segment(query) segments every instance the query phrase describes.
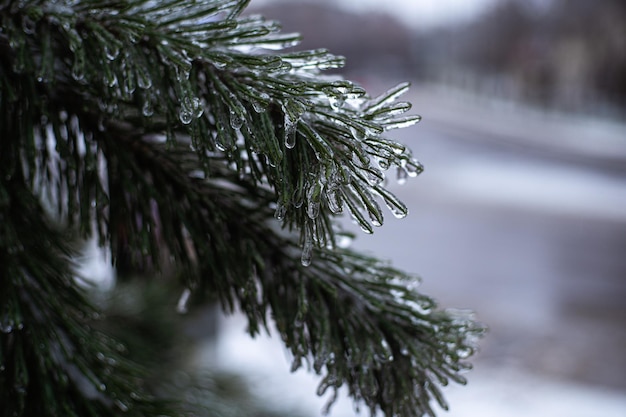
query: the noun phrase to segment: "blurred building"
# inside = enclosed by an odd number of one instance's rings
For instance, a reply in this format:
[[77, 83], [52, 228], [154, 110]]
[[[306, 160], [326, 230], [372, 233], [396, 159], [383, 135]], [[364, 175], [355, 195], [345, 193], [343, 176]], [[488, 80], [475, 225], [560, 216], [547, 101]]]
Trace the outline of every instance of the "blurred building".
[[373, 77], [411, 80], [442, 84], [501, 99], [570, 112], [585, 113], [621, 118], [626, 116], [626, 3], [622, 0], [605, 0], [598, 2], [583, 0], [557, 0], [538, 2], [518, 0], [501, 0], [475, 20], [461, 24], [429, 30], [407, 27], [389, 13], [350, 13], [327, 2], [297, 2], [277, 1], [253, 10], [280, 22], [285, 32], [300, 32], [304, 39], [299, 48], [327, 48], [334, 53], [348, 58], [343, 73], [357, 81]]

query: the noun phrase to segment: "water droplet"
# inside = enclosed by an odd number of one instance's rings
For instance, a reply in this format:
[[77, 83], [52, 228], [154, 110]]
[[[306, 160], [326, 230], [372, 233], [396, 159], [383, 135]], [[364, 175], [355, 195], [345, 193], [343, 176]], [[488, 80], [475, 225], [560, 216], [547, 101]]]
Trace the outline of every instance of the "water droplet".
[[105, 54], [108, 60], [111, 61], [115, 60], [119, 55], [119, 48], [117, 45], [111, 44], [105, 44]]
[[394, 207], [390, 207], [390, 209], [395, 218], [401, 219], [404, 218], [408, 215], [408, 208], [397, 207], [393, 206]]
[[345, 102], [345, 98], [343, 96], [339, 95], [335, 96], [331, 95], [328, 96], [329, 103], [331, 107], [334, 111], [337, 111], [342, 108]]
[[233, 129], [238, 130], [242, 127], [244, 123], [244, 119], [241, 115], [236, 112], [232, 110], [230, 112], [230, 125]]
[[296, 144], [297, 122], [291, 119], [289, 115], [285, 112], [284, 123], [284, 140], [285, 146], [289, 149], [293, 149]]
[[391, 164], [390, 160], [385, 158], [382, 158], [378, 160], [378, 165], [379, 165], [381, 169], [385, 170], [389, 168]]
[[380, 213], [376, 213], [372, 211], [368, 211], [371, 223], [375, 226], [378, 227], [382, 226], [383, 222], [382, 221], [382, 217]]
[[406, 164], [405, 169], [406, 169], [409, 176], [410, 177], [415, 177], [422, 172], [424, 168], [422, 164], [418, 161], [414, 159], [412, 159]]
[[366, 138], [368, 134], [365, 129], [359, 128], [352, 126], [350, 126], [350, 130], [353, 137], [358, 140], [361, 140]]
[[341, 199], [340, 194], [336, 189], [329, 189], [326, 194], [329, 209], [333, 213], [338, 214], [343, 211], [343, 204]]
[[192, 112], [187, 109], [183, 108], [182, 107], [179, 113], [179, 118], [182, 123], [186, 125], [190, 124], [193, 120], [193, 116]]
[[266, 93], [265, 94], [264, 92], [259, 94], [259, 100], [253, 99], [250, 100], [251, 103], [255, 112], [260, 113], [262, 113], [266, 111], [268, 105], [270, 100], [270, 96]]
[[144, 101], [142, 108], [142, 113], [145, 117], [149, 117], [153, 115], [154, 111], [152, 104], [150, 100], [146, 99], [146, 101]]
[[152, 87], [152, 81], [151, 77], [149, 73], [142, 65], [138, 65], [136, 68], [137, 84], [139, 88], [144, 89], [148, 89]]
[[275, 219], [280, 221], [284, 220], [286, 213], [287, 209], [285, 205], [280, 202], [277, 205], [274, 215]]
[[105, 76], [107, 85], [112, 88], [116, 86], [118, 82], [117, 76], [111, 71], [105, 71]]
[[99, 385], [98, 383], [97, 389], [101, 392], [107, 391], [106, 390], [107, 388], [105, 384], [104, 383], [100, 383]]

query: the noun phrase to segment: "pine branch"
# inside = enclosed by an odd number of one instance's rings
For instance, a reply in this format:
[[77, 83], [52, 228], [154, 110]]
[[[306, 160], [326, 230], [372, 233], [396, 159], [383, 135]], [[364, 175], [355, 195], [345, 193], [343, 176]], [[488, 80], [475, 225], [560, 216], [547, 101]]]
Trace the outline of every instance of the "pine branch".
[[137, 416], [158, 415], [174, 411], [142, 388], [143, 371], [134, 363], [129, 362], [123, 354], [124, 346], [103, 334], [92, 329], [89, 324], [97, 318], [97, 311], [87, 300], [85, 293], [77, 285], [69, 260], [74, 253], [66, 237], [46, 223], [44, 213], [35, 197], [25, 192], [17, 178], [0, 183], [0, 193], [4, 198], [0, 205], [0, 276], [2, 280], [1, 303], [2, 309], [0, 343], [0, 392], [1, 416], [43, 415], [92, 416], [114, 415], [121, 411]]
[[[73, 254], [46, 218], [86, 238], [96, 231], [102, 244], [109, 244], [120, 267], [123, 255], [130, 268], [147, 272], [171, 265], [197, 302], [216, 297], [228, 313], [240, 308], [247, 316], [252, 337], [273, 319], [283, 340], [294, 355], [294, 370], [306, 359], [323, 379], [318, 392], [346, 385], [353, 399], [387, 415], [432, 415], [431, 397], [446, 408], [437, 385], [465, 381], [461, 374], [483, 329], [469, 318], [436, 309], [432, 300], [412, 289], [415, 279], [374, 259], [340, 248], [336, 237], [344, 235], [335, 218], [346, 210], [367, 234], [385, 221], [379, 200], [397, 217], [405, 217], [408, 208], [385, 188], [385, 171], [394, 166], [401, 178], [417, 175], [422, 169], [407, 147], [383, 136], [386, 131], [417, 123], [419, 116], [404, 116], [411, 104], [397, 100], [409, 87], [403, 83], [374, 99], [355, 83], [322, 75], [321, 70], [343, 66], [343, 59], [325, 51], [275, 52], [298, 43], [298, 35], [282, 34], [278, 24], [256, 16], [241, 16], [248, 1], [128, 1], [63, 1], [10, 1], [0, 4], [0, 132], [0, 199], [2, 288], [8, 311], [3, 317], [7, 334], [2, 336], [2, 364], [15, 363], [10, 372], [0, 374], [14, 411], [23, 415], [45, 403], [25, 401], [26, 396], [59, 399], [57, 409], [92, 415], [109, 415], [114, 407], [144, 416], [164, 412], [159, 402], [124, 382], [141, 385], [139, 368], [115, 355], [116, 342], [90, 330], [81, 318], [92, 310], [74, 283], [69, 258]], [[97, 361], [99, 352], [121, 364], [113, 371]], [[31, 411], [43, 414], [54, 411], [55, 403]], [[13, 328], [21, 322], [28, 330]]]

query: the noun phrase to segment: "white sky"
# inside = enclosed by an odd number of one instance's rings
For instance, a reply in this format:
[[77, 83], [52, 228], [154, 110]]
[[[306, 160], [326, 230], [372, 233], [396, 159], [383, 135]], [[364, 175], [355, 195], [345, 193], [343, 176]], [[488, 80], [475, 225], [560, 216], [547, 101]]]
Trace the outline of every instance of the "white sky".
[[[358, 11], [367, 11], [371, 10], [386, 11], [400, 19], [412, 28], [429, 28], [440, 25], [457, 23], [471, 18], [500, 0], [316, 0], [320, 2], [327, 1], [349, 10]], [[277, 1], [275, 0], [252, 0], [252, 4], [260, 5]]]

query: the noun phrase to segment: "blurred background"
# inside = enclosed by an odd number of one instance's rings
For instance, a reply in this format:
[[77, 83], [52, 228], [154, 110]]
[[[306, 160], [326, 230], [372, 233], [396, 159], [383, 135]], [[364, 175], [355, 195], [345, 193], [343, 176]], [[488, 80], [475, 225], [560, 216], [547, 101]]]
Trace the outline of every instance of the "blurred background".
[[[427, 170], [419, 177], [401, 186], [390, 180], [391, 189], [410, 207], [410, 216], [400, 221], [388, 215], [385, 225], [372, 236], [359, 235], [355, 247], [391, 260], [397, 266], [423, 277], [422, 291], [436, 298], [442, 306], [470, 308], [490, 328], [466, 387], [451, 387], [445, 391], [451, 406], [450, 417], [514, 417], [519, 416], [626, 417], [626, 2], [622, 0], [370, 0], [296, 1], [252, 0], [249, 11], [280, 21], [285, 32], [300, 32], [305, 39], [297, 49], [325, 48], [348, 59], [342, 75], [364, 86], [374, 96], [402, 81], [411, 81], [414, 87], [405, 99], [413, 103], [413, 111], [424, 118], [418, 126], [389, 134], [410, 146]], [[289, 375], [289, 361], [278, 340], [250, 340], [244, 333], [245, 323], [236, 316], [222, 325], [223, 338], [206, 359], [233, 370], [256, 371], [252, 387], [265, 398], [309, 416], [319, 416], [325, 400], [315, 397], [316, 379], [302, 371]], [[350, 402], [342, 399], [331, 412], [335, 416], [355, 415]]]

